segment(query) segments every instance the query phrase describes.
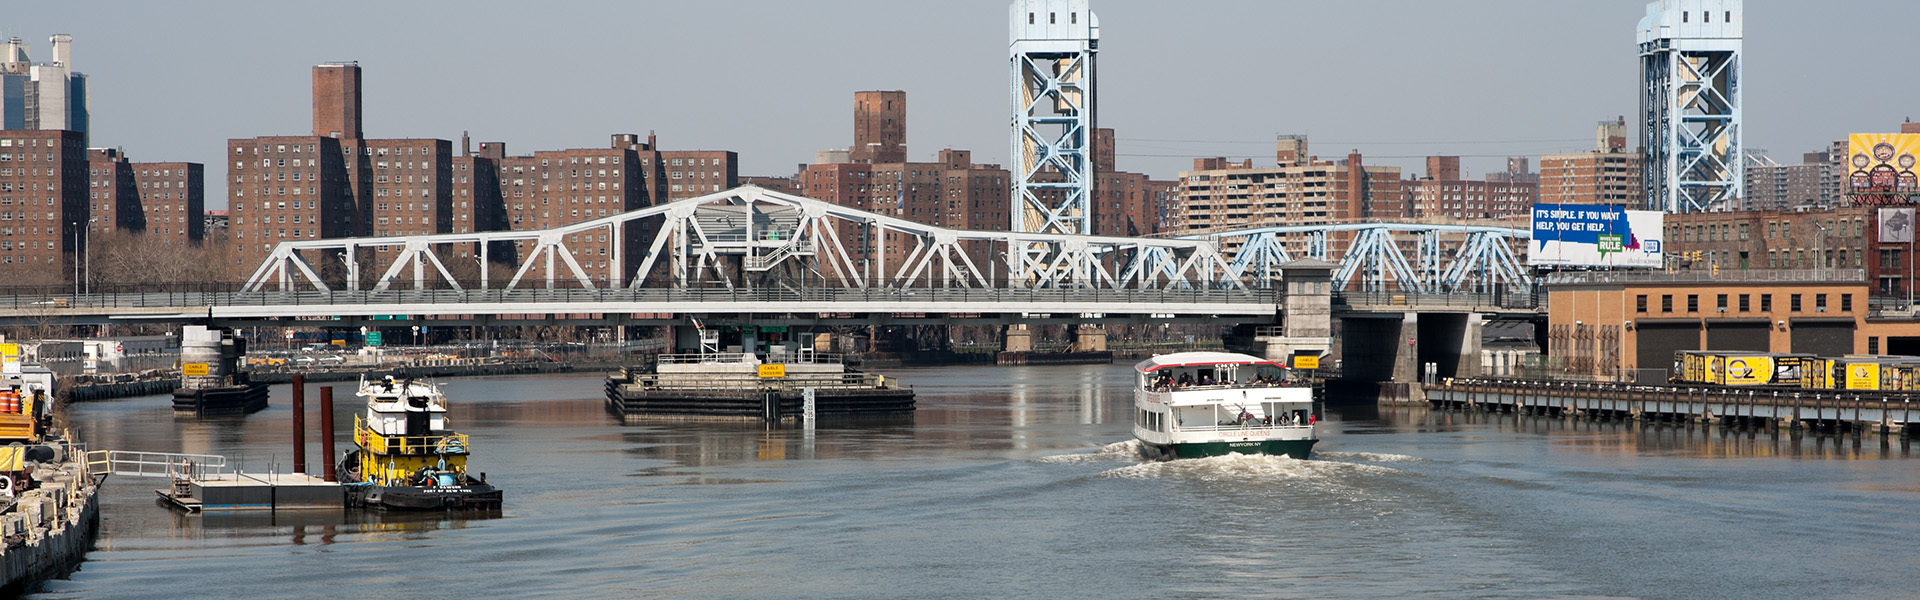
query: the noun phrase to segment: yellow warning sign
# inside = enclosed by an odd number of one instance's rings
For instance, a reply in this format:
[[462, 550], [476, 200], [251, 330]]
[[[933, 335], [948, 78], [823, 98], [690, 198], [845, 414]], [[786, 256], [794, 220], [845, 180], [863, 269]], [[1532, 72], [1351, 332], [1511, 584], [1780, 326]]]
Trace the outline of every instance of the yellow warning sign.
[[762, 378], [773, 378], [782, 377], [786, 376], [784, 364], [763, 364], [758, 366], [758, 376]]
[[1320, 358], [1317, 356], [1307, 356], [1303, 355], [1293, 357], [1293, 361], [1292, 368], [1301, 369], [1317, 369], [1318, 368]]
[[207, 376], [210, 372], [210, 368], [208, 364], [204, 363], [184, 363], [182, 366], [182, 374], [185, 376]]

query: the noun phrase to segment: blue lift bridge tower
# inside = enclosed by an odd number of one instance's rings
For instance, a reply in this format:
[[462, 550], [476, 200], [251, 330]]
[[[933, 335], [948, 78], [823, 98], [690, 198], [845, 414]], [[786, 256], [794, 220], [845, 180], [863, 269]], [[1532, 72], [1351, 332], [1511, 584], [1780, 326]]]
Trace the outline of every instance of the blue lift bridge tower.
[[[1092, 144], [1096, 123], [1095, 60], [1098, 49], [1099, 25], [1086, 0], [1014, 0], [1010, 7], [1011, 169], [1013, 181], [1012, 232], [1082, 235], [1093, 234], [1091, 207], [1094, 183]], [[1080, 270], [1036, 250], [1022, 254], [1021, 265], [1011, 265], [1012, 275], [1043, 280], [1056, 284]]]
[[1743, 0], [1657, 0], [1647, 5], [1646, 16], [1639, 22], [1638, 45], [1642, 74], [1642, 129], [1643, 177], [1648, 210], [1684, 213], [1735, 210], [1744, 194], [1744, 161], [1741, 139], [1742, 128], [1741, 87], [1743, 29]]

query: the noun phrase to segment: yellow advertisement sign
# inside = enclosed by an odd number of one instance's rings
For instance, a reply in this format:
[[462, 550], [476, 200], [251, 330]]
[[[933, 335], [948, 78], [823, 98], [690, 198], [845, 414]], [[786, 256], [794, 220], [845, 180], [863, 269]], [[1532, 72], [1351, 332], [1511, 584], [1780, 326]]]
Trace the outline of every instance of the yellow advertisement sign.
[[1875, 363], [1851, 363], [1846, 365], [1846, 384], [1845, 389], [1856, 389], [1869, 390], [1878, 389], [1880, 382], [1880, 365]]
[[6, 363], [15, 363], [20, 362], [21, 353], [19, 344], [15, 343], [0, 343], [0, 358]]
[[1728, 385], [1755, 385], [1772, 383], [1774, 375], [1774, 363], [1771, 357], [1756, 357], [1731, 357], [1726, 359], [1725, 372], [1726, 379], [1724, 383]]
[[1292, 368], [1301, 369], [1315, 369], [1319, 368], [1319, 363], [1320, 357], [1316, 356], [1294, 356], [1293, 361]]
[[184, 363], [182, 366], [182, 374], [185, 376], [207, 376], [210, 372], [210, 366], [205, 363]]
[[785, 364], [763, 364], [758, 366], [757, 373], [759, 378], [769, 378], [786, 377]]
[[1721, 384], [1725, 384], [1725, 358], [1721, 356], [1712, 356], [1707, 359], [1707, 376], [1706, 381], [1713, 383]]
[[1846, 193], [1854, 196], [1881, 197], [1886, 201], [1904, 200], [1908, 196], [1920, 193], [1920, 180], [1916, 180], [1916, 160], [1920, 158], [1920, 134], [1850, 134], [1847, 161]]

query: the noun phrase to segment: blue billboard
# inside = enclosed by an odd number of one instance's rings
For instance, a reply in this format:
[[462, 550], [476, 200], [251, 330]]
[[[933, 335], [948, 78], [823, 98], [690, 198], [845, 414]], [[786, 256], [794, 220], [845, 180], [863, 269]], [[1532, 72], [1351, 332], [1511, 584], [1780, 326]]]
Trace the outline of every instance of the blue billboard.
[[1662, 264], [1663, 213], [1655, 211], [1631, 211], [1616, 205], [1556, 204], [1535, 204], [1532, 213], [1532, 241], [1528, 249], [1528, 265], [1539, 266], [1625, 267], [1660, 268]]

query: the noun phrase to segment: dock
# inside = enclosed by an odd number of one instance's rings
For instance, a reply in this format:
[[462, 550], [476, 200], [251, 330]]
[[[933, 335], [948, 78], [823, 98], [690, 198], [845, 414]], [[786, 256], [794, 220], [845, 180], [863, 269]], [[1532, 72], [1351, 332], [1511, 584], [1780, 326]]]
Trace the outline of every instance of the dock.
[[206, 511], [254, 510], [340, 509], [345, 507], [345, 489], [342, 484], [305, 474], [287, 474], [265, 475], [234, 472], [192, 479], [175, 479], [173, 488], [155, 490], [159, 497], [172, 506], [190, 513], [198, 513]]
[[214, 455], [125, 451], [98, 451], [104, 472], [125, 477], [164, 477], [170, 481], [169, 488], [155, 490], [161, 501], [186, 512], [323, 509], [345, 508], [345, 487], [340, 483], [301, 473], [248, 473], [228, 468], [226, 456]]
[[1434, 407], [1604, 419], [1678, 423], [1693, 423], [1772, 430], [1808, 430], [1841, 433], [1876, 433], [1888, 436], [1912, 435], [1920, 426], [1920, 404], [1910, 392], [1689, 385], [1653, 385], [1619, 382], [1553, 381], [1521, 379], [1477, 378], [1443, 380], [1425, 389], [1426, 399]]

